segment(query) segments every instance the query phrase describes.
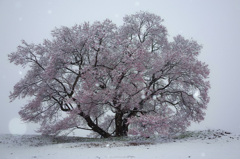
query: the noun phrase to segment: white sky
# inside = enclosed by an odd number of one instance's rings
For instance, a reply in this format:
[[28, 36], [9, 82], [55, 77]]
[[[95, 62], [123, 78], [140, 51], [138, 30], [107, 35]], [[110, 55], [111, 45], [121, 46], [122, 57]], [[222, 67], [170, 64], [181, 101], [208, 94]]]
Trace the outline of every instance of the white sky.
[[21, 44], [21, 38], [30, 43], [40, 43], [46, 38], [51, 39], [50, 33], [55, 27], [66, 26], [71, 26], [88, 21], [93, 22], [97, 20], [101, 21], [107, 18], [113, 21], [118, 25], [122, 25], [122, 17], [128, 14], [133, 14], [140, 10], [150, 12], [159, 15], [165, 20], [163, 24], [167, 27], [170, 39], [178, 34], [180, 34], [187, 38], [192, 38], [204, 46], [199, 59], [209, 64], [211, 88], [210, 93], [211, 101], [209, 103], [205, 121], [191, 127], [191, 129], [205, 129], [209, 128], [222, 129], [235, 132], [240, 132], [240, 102], [239, 104], [240, 78], [240, 51], [240, 0], [138, 0], [72, 0], [12, 0], [0, 0], [0, 52], [1, 56], [0, 61], [0, 99], [1, 103], [0, 120], [0, 133], [33, 133], [37, 126], [32, 124], [28, 125], [19, 124], [19, 117], [18, 112], [25, 102], [24, 100], [17, 100], [9, 104], [9, 92], [13, 90], [13, 86], [23, 77], [27, 70], [9, 63], [7, 56], [10, 53], [16, 51], [17, 46]]

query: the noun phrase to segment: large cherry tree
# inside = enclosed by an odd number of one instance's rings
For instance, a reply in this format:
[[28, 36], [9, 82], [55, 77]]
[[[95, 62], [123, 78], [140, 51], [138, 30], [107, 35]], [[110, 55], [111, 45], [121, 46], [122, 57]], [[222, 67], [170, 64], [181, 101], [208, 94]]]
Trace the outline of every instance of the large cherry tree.
[[79, 129], [91, 130], [93, 135], [104, 137], [133, 135], [150, 136], [156, 134], [169, 134], [185, 130], [192, 121], [199, 122], [203, 120], [209, 99], [208, 92], [210, 86], [208, 80], [209, 70], [207, 65], [197, 59], [202, 47], [196, 41], [177, 35], [170, 43], [167, 38], [167, 30], [162, 24], [163, 20], [159, 16], [146, 12], [138, 12], [138, 13], [124, 17], [122, 26], [118, 27], [108, 19], [102, 22], [97, 21], [92, 24], [86, 22], [80, 25], [76, 25], [70, 28], [66, 27], [57, 28], [52, 31], [52, 40], [44, 40], [42, 44], [30, 44], [22, 40], [22, 45], [17, 47], [17, 51], [9, 54], [9, 60], [15, 64], [30, 68], [24, 78], [19, 81], [14, 87], [14, 91], [10, 95], [11, 102], [17, 98], [26, 98], [30, 99], [21, 109], [19, 113], [23, 121], [40, 123], [39, 133], [50, 135], [55, 135]]

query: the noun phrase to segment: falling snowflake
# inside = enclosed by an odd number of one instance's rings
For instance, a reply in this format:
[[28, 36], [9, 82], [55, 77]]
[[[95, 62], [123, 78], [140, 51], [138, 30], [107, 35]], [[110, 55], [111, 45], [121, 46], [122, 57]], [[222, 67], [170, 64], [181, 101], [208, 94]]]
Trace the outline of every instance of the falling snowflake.
[[52, 12], [52, 10], [48, 10], [48, 14], [51, 14]]
[[205, 153], [201, 153], [201, 156], [204, 157], [205, 157]]
[[153, 100], [157, 100], [155, 99], [157, 98], [155, 94], [153, 97]]
[[139, 6], [140, 4], [137, 0], [135, 3], [135, 6]]
[[98, 87], [99, 87], [99, 83], [96, 83], [95, 86]]
[[15, 4], [15, 8], [21, 8], [22, 4], [21, 6], [21, 2], [16, 2]]

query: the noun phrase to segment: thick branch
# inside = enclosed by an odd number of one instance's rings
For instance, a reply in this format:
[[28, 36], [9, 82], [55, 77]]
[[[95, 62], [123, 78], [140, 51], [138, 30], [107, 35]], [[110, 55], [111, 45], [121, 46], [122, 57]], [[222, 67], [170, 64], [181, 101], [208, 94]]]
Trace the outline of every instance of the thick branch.
[[111, 133], [110, 135], [109, 133], [105, 131], [94, 123], [90, 117], [91, 116], [84, 114], [86, 113], [84, 113], [82, 112], [78, 114], [83, 117], [86, 121], [88, 124], [88, 126], [92, 128], [92, 130], [96, 132], [105, 138], [111, 137]]

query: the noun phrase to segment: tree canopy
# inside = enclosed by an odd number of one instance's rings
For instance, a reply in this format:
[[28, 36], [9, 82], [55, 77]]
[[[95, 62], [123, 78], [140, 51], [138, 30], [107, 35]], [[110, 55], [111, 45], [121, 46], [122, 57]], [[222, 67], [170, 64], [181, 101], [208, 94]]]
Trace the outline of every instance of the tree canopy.
[[102, 22], [97, 21], [92, 24], [88, 22], [70, 27], [60, 27], [53, 30], [51, 40], [45, 39], [42, 44], [30, 44], [22, 40], [22, 45], [17, 47], [17, 51], [9, 54], [9, 60], [15, 64], [30, 68], [25, 76], [14, 86], [14, 90], [10, 95], [10, 100], [29, 97], [31, 99], [21, 109], [19, 113], [23, 121], [39, 123], [40, 127], [38, 131], [44, 134], [59, 134], [77, 129], [91, 130], [93, 135], [104, 137], [133, 135], [150, 136], [154, 134], [168, 134], [185, 130], [192, 121], [199, 122], [203, 120], [209, 99], [208, 91], [210, 87], [208, 79], [209, 72], [208, 65], [196, 59], [201, 51], [202, 46], [192, 39], [186, 39], [180, 35], [175, 36], [173, 41], [168, 41], [167, 29], [162, 25], [163, 19], [157, 15], [142, 11], [135, 14], [125, 16], [123, 25], [118, 27], [111, 20], [107, 19]]

